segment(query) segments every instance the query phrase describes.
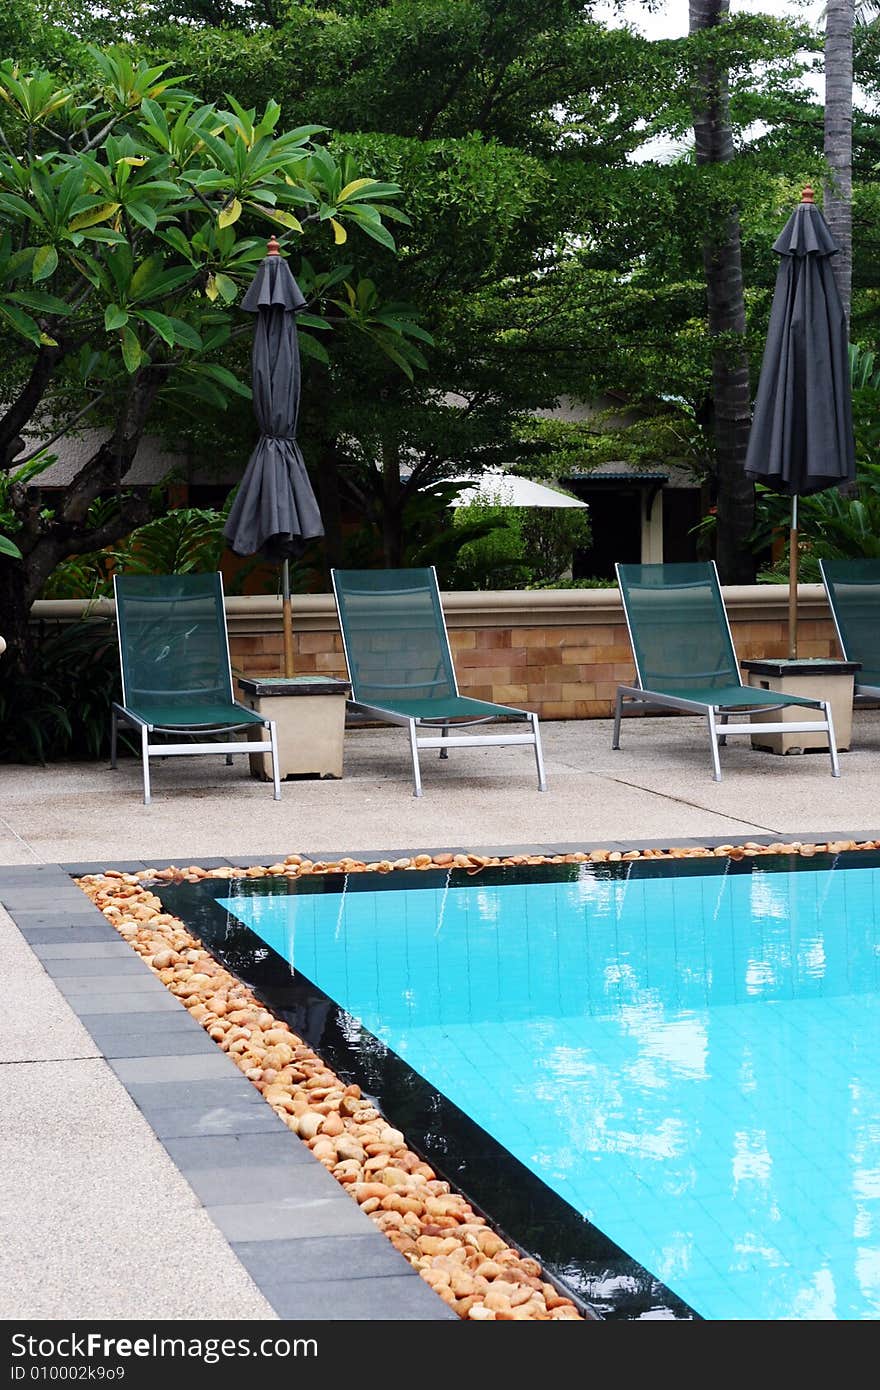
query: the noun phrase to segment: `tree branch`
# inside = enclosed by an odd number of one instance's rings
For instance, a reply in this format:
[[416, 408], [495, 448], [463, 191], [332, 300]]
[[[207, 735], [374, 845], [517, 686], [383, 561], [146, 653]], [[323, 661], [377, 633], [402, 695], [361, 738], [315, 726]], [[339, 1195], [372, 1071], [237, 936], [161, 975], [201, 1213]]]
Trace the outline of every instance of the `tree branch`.
[[109, 393], [105, 390], [96, 396], [71, 418], [65, 421], [64, 425], [48, 440], [43, 443], [36, 449], [22, 459], [15, 457], [15, 468], [23, 466], [28, 463], [34, 458], [66, 434]]
[[85, 142], [81, 148], [82, 152], [87, 152], [103, 142], [121, 118], [121, 114], [115, 114], [104, 126], [99, 132]]
[[32, 418], [44, 395], [49, 382], [57, 364], [63, 355], [63, 350], [59, 347], [44, 346], [39, 349], [27, 382], [0, 420], [0, 467], [10, 463], [9, 447], [13, 442], [17, 444], [24, 428]]
[[101, 549], [128, 534], [133, 530], [152, 519], [152, 509], [148, 498], [135, 496], [126, 500], [125, 509], [99, 527], [79, 532], [70, 538], [74, 540], [77, 548], [66, 553], [82, 553]]
[[125, 404], [120, 411], [113, 434], [110, 439], [104, 441], [62, 493], [57, 512], [58, 519], [66, 526], [80, 524], [92, 502], [102, 492], [118, 484], [120, 478], [134, 459], [141, 440], [149, 413], [162, 382], [162, 376], [158, 374], [147, 379], [138, 372], [132, 381]]

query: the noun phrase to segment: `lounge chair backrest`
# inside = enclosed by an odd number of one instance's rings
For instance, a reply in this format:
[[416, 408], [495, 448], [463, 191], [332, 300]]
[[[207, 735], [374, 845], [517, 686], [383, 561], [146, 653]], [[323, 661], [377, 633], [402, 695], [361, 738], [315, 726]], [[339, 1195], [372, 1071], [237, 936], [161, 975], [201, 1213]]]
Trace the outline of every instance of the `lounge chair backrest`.
[[393, 705], [395, 699], [444, 700], [458, 692], [434, 567], [375, 570], [332, 570], [332, 578], [354, 702], [376, 706]]
[[880, 670], [880, 559], [824, 560], [820, 561], [821, 573], [832, 611], [844, 660], [861, 662], [862, 670], [856, 674], [856, 683], [875, 684]]
[[221, 574], [162, 575], [116, 575], [114, 582], [124, 704], [143, 710], [155, 706], [184, 708], [205, 703], [233, 701], [233, 692]]
[[640, 686], [647, 690], [677, 692], [741, 684], [741, 677], [714, 562], [661, 564], [617, 564], [616, 569]]

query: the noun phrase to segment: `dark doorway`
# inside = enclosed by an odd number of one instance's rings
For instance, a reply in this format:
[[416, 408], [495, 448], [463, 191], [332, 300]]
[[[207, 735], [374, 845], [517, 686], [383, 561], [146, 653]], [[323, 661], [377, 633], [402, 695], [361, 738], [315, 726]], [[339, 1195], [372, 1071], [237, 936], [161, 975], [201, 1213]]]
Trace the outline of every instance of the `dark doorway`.
[[701, 494], [699, 488], [666, 488], [663, 493], [663, 558], [666, 563], [691, 562], [698, 558], [698, 541], [695, 529], [702, 517]]
[[577, 494], [589, 503], [592, 543], [589, 549], [577, 551], [573, 557], [572, 574], [574, 579], [594, 578], [614, 582], [614, 563], [639, 563], [641, 559], [641, 491], [635, 488], [587, 488], [580, 486]]

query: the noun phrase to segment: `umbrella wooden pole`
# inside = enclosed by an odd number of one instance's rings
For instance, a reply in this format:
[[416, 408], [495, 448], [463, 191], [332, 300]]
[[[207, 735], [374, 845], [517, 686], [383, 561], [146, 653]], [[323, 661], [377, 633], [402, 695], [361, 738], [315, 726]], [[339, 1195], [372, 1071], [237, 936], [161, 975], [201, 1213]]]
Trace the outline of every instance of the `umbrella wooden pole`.
[[284, 666], [284, 678], [292, 678], [294, 674], [294, 664], [292, 618], [292, 613], [290, 592], [289, 561], [285, 559], [282, 565], [282, 611]]
[[789, 579], [789, 619], [788, 623], [789, 637], [789, 658], [793, 660], [797, 658], [797, 617], [798, 595], [798, 497], [794, 494], [792, 501], [790, 536]]

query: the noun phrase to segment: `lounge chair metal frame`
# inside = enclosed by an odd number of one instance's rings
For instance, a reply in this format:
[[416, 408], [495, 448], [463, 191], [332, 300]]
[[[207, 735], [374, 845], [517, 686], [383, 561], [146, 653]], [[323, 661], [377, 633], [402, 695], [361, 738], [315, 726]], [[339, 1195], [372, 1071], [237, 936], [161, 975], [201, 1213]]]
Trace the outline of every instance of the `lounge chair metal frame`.
[[[111, 710], [111, 768], [117, 768], [118, 734], [120, 726], [138, 730], [140, 734], [144, 805], [152, 803], [149, 758], [183, 755], [224, 754], [227, 765], [231, 765], [233, 755], [244, 753], [268, 753], [271, 758], [274, 800], [281, 798], [276, 725], [274, 721], [261, 717], [234, 698], [222, 579], [222, 574], [216, 572], [216, 596], [225, 646], [226, 669], [224, 694], [230, 709], [243, 712], [244, 718], [238, 721], [195, 723], [154, 723], [135, 707], [129, 704], [124, 647], [124, 600], [120, 603], [120, 582], [124, 589], [127, 576], [114, 576], [114, 597], [116, 609], [122, 691], [122, 702], [113, 702]], [[229, 734], [259, 725], [268, 730], [268, 739], [203, 739], [206, 734]], [[138, 602], [169, 606], [176, 602], [173, 597], [158, 595], [154, 597], [140, 596]], [[205, 693], [197, 688], [189, 689], [182, 688], [173, 692], [175, 696], [189, 695], [196, 706]], [[152, 742], [153, 734], [191, 736], [190, 741], [176, 742]], [[140, 696], [168, 697], [168, 690], [139, 691]], [[185, 580], [188, 576], [172, 576], [176, 580]]]
[[[612, 749], [619, 750], [621, 723], [625, 705], [633, 711], [649, 708], [665, 708], [704, 716], [707, 722], [711, 752], [714, 781], [722, 781], [719, 751], [729, 735], [777, 734], [803, 732], [815, 733], [825, 731], [828, 737], [832, 776], [839, 777], [840, 770], [830, 701], [781, 694], [755, 704], [756, 689], [739, 684], [746, 696], [738, 706], [734, 699], [716, 703], [691, 699], [650, 688], [643, 679], [622, 570], [650, 568], [646, 566], [623, 566], [617, 563], [615, 569], [636, 671], [637, 685], [619, 685], [616, 697], [612, 741]], [[710, 681], [730, 669], [736, 672], [740, 670], [715, 562], [709, 561], [706, 568], [706, 577], [716, 590], [723, 619], [732, 667], [682, 674], [685, 679], [701, 678]], [[823, 718], [819, 720], [782, 722], [762, 721], [756, 726], [749, 723], [730, 723], [731, 714], [747, 715], [772, 712], [792, 705], [821, 709]]]
[[[345, 620], [345, 597], [340, 576], [350, 572], [332, 569], [331, 576], [352, 693], [347, 702], [348, 711], [408, 729], [415, 798], [423, 795], [419, 756], [421, 751], [438, 749], [440, 758], [447, 759], [449, 748], [524, 745], [534, 747], [539, 791], [546, 791], [546, 779], [538, 717], [533, 711], [476, 700], [468, 702], [476, 708], [473, 716], [411, 716], [395, 708], [393, 702], [386, 705], [358, 697], [359, 672], [357, 659], [351, 648]], [[437, 635], [443, 642], [447, 659], [447, 675], [440, 679], [418, 681], [419, 690], [452, 682], [454, 698], [462, 700], [452, 658], [447, 627], [440, 598], [435, 567], [397, 572], [422, 577], [421, 584], [388, 591], [398, 595], [426, 591], [428, 575], [439, 620]], [[468, 734], [461, 736], [451, 734], [450, 730], [495, 722], [502, 717], [527, 721], [530, 727], [529, 733]], [[377, 686], [373, 681], [372, 688], [387, 690], [390, 697], [412, 689], [412, 684], [389, 682]], [[421, 730], [440, 731], [426, 736], [419, 736]], [[480, 705], [485, 713], [475, 713]]]
[[[820, 559], [819, 563], [820, 571], [842, 656], [845, 661], [856, 661], [842, 629], [838, 607], [837, 595], [834, 586], [836, 581], [826, 568], [826, 560]], [[854, 679], [853, 696], [854, 705], [859, 702], [874, 704], [880, 700], [880, 684], [862, 681], [857, 674]], [[877, 581], [878, 622], [880, 622], [880, 561], [877, 561]]]

